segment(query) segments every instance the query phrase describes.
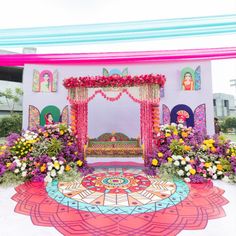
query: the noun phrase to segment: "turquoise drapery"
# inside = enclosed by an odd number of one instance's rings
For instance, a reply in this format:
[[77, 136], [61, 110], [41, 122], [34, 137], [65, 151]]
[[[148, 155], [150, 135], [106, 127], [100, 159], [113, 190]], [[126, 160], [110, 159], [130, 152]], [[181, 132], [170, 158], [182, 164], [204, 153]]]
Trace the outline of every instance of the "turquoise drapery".
[[194, 36], [204, 36], [236, 33], [236, 14], [231, 15], [211, 16], [201, 17], [183, 18], [159, 20], [112, 23], [97, 24], [49, 27], [31, 28], [5, 29], [0, 29], [0, 47], [13, 47], [36, 46], [65, 45], [96, 43], [104, 42], [106, 43], [124, 41], [131, 41], [170, 38]]

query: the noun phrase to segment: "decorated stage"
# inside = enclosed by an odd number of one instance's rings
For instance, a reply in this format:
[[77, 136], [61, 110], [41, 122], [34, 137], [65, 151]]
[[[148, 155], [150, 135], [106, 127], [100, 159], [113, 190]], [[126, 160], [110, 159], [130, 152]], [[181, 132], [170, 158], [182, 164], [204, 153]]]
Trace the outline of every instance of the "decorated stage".
[[[42, 235], [42, 233], [49, 235], [95, 235], [175, 235], [177, 234], [184, 235], [220, 235], [214, 233], [214, 224], [226, 221], [227, 217], [229, 217], [227, 225], [221, 225], [221, 230], [227, 230], [224, 232], [230, 232], [236, 226], [228, 224], [233, 221], [234, 215], [232, 211], [236, 209], [234, 202], [230, 202], [223, 196], [224, 190], [213, 185], [212, 180], [201, 184], [192, 184], [179, 180], [166, 181], [158, 177], [148, 176], [142, 171], [140, 167], [115, 167], [96, 167], [93, 173], [84, 177], [77, 177], [73, 182], [68, 182], [54, 181], [50, 183], [27, 182], [15, 188], [16, 192], [12, 198], [16, 202], [15, 209], [15, 214], [9, 218], [7, 206], [3, 207], [3, 212], [0, 213], [0, 219], [7, 223], [10, 218], [13, 222], [19, 218], [19, 213], [25, 215], [22, 224], [27, 221], [27, 232], [17, 235], [29, 235], [36, 230], [34, 235]], [[4, 235], [12, 235], [10, 227], [2, 225], [0, 232]], [[228, 192], [227, 195], [232, 199], [236, 189], [225, 184]], [[41, 226], [34, 229], [29, 222], [29, 218], [26, 216], [30, 216], [31, 220], [34, 225]], [[225, 216], [225, 212], [224, 208], [227, 208], [229, 214], [226, 218], [218, 219]], [[215, 223], [212, 221], [208, 226], [208, 220], [217, 219]], [[4, 199], [0, 204], [2, 205], [10, 200]], [[193, 231], [206, 228], [206, 234], [202, 231]], [[57, 231], [53, 230], [54, 227]]]

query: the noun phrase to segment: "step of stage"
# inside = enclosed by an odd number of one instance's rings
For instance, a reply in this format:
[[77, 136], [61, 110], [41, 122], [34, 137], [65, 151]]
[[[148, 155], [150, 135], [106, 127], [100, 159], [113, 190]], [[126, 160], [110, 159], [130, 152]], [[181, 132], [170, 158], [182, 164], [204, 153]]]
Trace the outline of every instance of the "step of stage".
[[88, 163], [88, 164], [99, 163], [108, 163], [106, 164], [110, 163], [111, 164], [115, 162], [118, 163], [131, 163], [144, 164], [144, 159], [141, 157], [87, 157], [86, 159]]

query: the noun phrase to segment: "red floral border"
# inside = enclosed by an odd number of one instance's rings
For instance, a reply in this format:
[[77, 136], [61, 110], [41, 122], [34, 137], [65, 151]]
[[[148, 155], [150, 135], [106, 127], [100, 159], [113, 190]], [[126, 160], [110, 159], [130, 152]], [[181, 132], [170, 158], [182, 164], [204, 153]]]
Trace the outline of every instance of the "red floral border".
[[107, 77], [103, 76], [98, 76], [92, 77], [88, 76], [84, 77], [71, 77], [64, 80], [63, 84], [67, 89], [70, 88], [83, 87], [87, 88], [108, 87], [126, 87], [138, 86], [146, 84], [146, 85], [157, 84], [161, 87], [163, 87], [166, 81], [166, 79], [164, 75], [155, 74], [148, 74], [146, 75], [133, 76], [129, 75], [124, 77], [117, 75], [112, 75]]

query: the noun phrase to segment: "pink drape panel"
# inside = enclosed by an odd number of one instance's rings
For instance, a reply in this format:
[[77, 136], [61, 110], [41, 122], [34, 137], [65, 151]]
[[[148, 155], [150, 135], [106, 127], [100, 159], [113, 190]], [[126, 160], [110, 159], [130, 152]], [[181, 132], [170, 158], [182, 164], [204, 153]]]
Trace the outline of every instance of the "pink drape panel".
[[95, 64], [132, 63], [158, 62], [194, 60], [210, 60], [225, 59], [236, 58], [236, 47], [228, 47], [224, 48], [215, 48], [199, 49], [177, 50], [152, 51], [136, 52], [127, 52], [105, 53], [89, 53], [77, 54], [79, 53], [72, 54], [68, 53], [62, 54], [6, 54], [0, 55], [0, 66], [23, 66], [26, 64], [49, 64], [64, 65], [87, 64]]

